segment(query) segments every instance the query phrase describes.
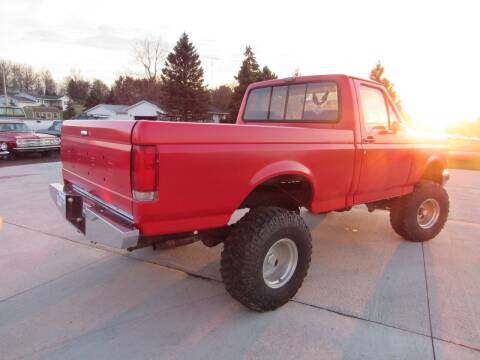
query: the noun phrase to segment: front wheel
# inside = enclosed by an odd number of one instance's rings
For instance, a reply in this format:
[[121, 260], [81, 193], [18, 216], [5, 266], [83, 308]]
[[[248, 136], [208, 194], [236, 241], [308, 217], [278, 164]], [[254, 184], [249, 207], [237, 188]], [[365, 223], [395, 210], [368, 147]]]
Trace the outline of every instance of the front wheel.
[[310, 231], [301, 217], [294, 212], [279, 207], [264, 207], [250, 210], [236, 225], [225, 242], [221, 260], [221, 274], [227, 290], [231, 296], [250, 309], [257, 311], [266, 311], [275, 309], [284, 304], [293, 297], [301, 286], [309, 268], [312, 248]]
[[392, 205], [390, 213], [390, 219], [393, 229], [401, 236], [409, 241], [420, 242], [426, 241], [431, 239], [438, 235], [443, 228], [448, 216], [449, 210], [449, 200], [447, 192], [440, 184], [430, 181], [420, 181], [416, 186], [412, 193], [395, 200]]

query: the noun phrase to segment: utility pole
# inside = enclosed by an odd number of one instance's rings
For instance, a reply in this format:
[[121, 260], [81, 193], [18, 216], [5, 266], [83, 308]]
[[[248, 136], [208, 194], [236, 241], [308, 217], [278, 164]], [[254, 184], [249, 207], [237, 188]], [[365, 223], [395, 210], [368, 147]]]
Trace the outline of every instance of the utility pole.
[[3, 84], [5, 99], [5, 105], [8, 106], [9, 104], [7, 91], [6, 84], [5, 66], [5, 64], [2, 66], [3, 70]]
[[203, 56], [203, 58], [210, 60], [210, 86], [214, 87], [213, 86], [214, 78], [214, 61], [218, 60], [218, 58], [214, 56]]

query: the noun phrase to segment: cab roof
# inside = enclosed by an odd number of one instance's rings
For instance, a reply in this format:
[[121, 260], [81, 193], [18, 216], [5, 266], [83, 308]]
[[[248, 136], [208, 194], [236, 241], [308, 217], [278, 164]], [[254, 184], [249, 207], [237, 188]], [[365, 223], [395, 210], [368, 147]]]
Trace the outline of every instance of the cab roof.
[[252, 84], [252, 87], [259, 87], [269, 85], [278, 85], [288, 83], [309, 82], [327, 79], [335, 80], [336, 79], [340, 80], [341, 79], [353, 79], [371, 83], [378, 84], [377, 82], [370, 79], [366, 79], [358, 77], [341, 74], [318, 74], [320, 75], [297, 76], [289, 77], [280, 79], [268, 80], [259, 82]]

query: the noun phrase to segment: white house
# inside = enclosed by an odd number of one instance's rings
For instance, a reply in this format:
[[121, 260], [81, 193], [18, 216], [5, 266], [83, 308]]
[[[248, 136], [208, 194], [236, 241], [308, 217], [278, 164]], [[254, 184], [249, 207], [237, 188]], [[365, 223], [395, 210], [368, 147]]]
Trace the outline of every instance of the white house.
[[130, 119], [134, 120], [135, 119], [142, 119], [155, 120], [159, 119], [163, 115], [167, 113], [161, 109], [157, 104], [144, 100], [143, 100], [127, 108], [127, 112]]
[[129, 107], [126, 105], [119, 105], [103, 104], [99, 104], [85, 111], [86, 114], [91, 117], [110, 119], [116, 120], [121, 119], [125, 120], [128, 119], [127, 108]]
[[[33, 107], [38, 106], [55, 107], [63, 111], [65, 111], [68, 105], [70, 98], [66, 95], [32, 95], [28, 93], [20, 91], [17, 91], [12, 93], [8, 93], [8, 105], [12, 105], [23, 108], [26, 107]], [[5, 105], [5, 96], [1, 94], [0, 99], [0, 103]]]
[[131, 106], [125, 105], [121, 105], [99, 104], [85, 111], [88, 116], [107, 119], [122, 120], [133, 120], [138, 119], [157, 120], [165, 113], [158, 105], [148, 101], [143, 100]]
[[208, 111], [209, 119], [211, 122], [218, 123], [226, 121], [229, 114], [227, 111], [225, 111], [213, 106], [210, 106]]
[[46, 95], [41, 95], [36, 97], [38, 102], [45, 106], [57, 107], [65, 111], [67, 107], [70, 100], [70, 98], [66, 95], [52, 95], [54, 96]]

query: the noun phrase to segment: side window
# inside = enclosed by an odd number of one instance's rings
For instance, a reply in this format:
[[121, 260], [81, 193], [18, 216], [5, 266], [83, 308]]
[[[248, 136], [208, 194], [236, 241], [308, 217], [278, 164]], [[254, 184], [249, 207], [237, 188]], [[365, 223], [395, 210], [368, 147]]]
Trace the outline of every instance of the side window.
[[289, 88], [289, 93], [286, 112], [285, 116], [285, 120], [302, 120], [303, 111], [306, 89], [306, 84], [301, 84], [299, 85], [291, 85]]
[[249, 95], [246, 106], [244, 118], [250, 120], [266, 120], [268, 115], [269, 108], [271, 87], [264, 88], [260, 88], [252, 90]]
[[360, 85], [360, 94], [365, 125], [367, 129], [372, 129], [376, 127], [384, 127], [385, 129], [389, 128], [388, 114], [385, 99], [381, 90], [371, 87]]
[[285, 105], [286, 101], [288, 86], [276, 86], [278, 87], [273, 87], [270, 106], [269, 120], [283, 120], [284, 118]]
[[396, 113], [389, 101], [388, 102], [388, 109], [390, 120], [390, 124], [394, 123], [395, 122], [399, 124], [402, 124], [402, 122], [401, 120]]

